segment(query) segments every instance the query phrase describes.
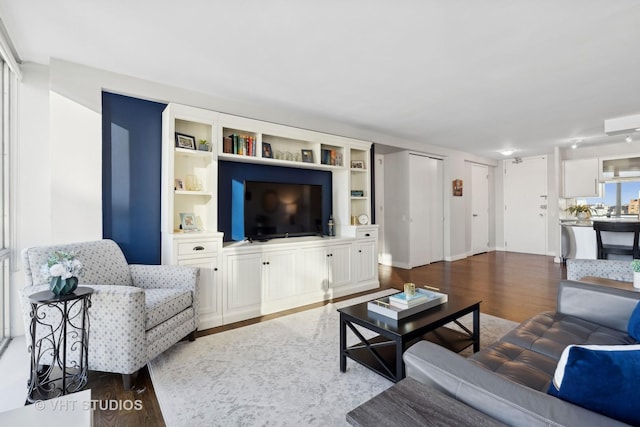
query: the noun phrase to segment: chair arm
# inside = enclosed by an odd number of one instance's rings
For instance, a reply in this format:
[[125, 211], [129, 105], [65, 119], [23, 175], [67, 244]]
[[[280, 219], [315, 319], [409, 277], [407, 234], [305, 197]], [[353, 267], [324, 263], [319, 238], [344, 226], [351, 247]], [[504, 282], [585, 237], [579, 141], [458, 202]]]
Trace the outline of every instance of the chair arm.
[[408, 349], [404, 354], [407, 376], [429, 385], [486, 414], [506, 424], [514, 426], [564, 426], [587, 425], [625, 425], [605, 416], [588, 410], [547, 394], [514, 382], [481, 367], [439, 345], [425, 341], [420, 341]]
[[143, 265], [134, 264], [129, 265], [132, 281], [134, 286], [146, 289], [161, 288], [173, 289], [178, 288], [184, 288], [196, 292], [199, 279], [199, 268], [186, 266], [172, 265]]
[[640, 293], [626, 290], [574, 281], [565, 280], [560, 282], [557, 298], [557, 312], [573, 316], [620, 331], [627, 331], [627, 326], [631, 314], [640, 300]]

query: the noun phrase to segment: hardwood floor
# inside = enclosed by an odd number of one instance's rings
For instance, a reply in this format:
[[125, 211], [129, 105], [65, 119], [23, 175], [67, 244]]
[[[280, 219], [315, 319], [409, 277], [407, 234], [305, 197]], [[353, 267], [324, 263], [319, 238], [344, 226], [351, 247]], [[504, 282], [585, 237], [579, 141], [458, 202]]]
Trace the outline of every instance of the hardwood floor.
[[[453, 297], [460, 295], [474, 296], [482, 300], [481, 312], [519, 322], [541, 311], [554, 310], [558, 282], [566, 276], [566, 269], [560, 264], [555, 264], [552, 257], [504, 252], [491, 252], [452, 262], [441, 262], [409, 270], [380, 266], [379, 270], [381, 286], [378, 290], [391, 288], [402, 289], [404, 282], [412, 282], [419, 286], [430, 285]], [[120, 375], [97, 372], [91, 372], [87, 387], [92, 389], [92, 399], [103, 401], [141, 400], [142, 410], [94, 410], [94, 426], [165, 426], [146, 366], [140, 372], [133, 391], [124, 391]], [[199, 332], [198, 337], [240, 327], [299, 311], [324, 305], [329, 302], [324, 302]], [[335, 300], [343, 300], [368, 293], [364, 292]]]

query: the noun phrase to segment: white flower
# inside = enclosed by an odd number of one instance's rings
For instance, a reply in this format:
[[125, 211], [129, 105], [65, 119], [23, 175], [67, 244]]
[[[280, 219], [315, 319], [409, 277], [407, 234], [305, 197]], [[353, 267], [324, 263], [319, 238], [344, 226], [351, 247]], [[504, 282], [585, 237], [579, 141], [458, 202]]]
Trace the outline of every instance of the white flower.
[[71, 277], [77, 277], [80, 273], [82, 269], [82, 264], [79, 260], [75, 259], [75, 253], [69, 252], [56, 251], [50, 255], [47, 264], [43, 265], [41, 269], [42, 273], [51, 277], [60, 277], [63, 279], [67, 279]]
[[49, 268], [49, 273], [52, 277], [61, 276], [62, 276], [67, 273], [67, 272], [64, 266], [60, 264], [55, 264]]

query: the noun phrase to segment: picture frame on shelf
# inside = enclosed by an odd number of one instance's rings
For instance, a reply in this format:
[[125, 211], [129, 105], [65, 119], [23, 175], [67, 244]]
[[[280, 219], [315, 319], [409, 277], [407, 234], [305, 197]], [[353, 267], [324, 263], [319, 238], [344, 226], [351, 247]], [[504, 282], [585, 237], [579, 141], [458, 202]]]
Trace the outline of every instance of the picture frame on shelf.
[[302, 158], [302, 162], [309, 163], [314, 163], [314, 160], [313, 151], [309, 149], [302, 149], [301, 152]]
[[184, 134], [176, 132], [175, 135], [175, 147], [196, 150], [196, 142], [194, 136]]
[[179, 227], [183, 230], [196, 230], [198, 229], [195, 215], [192, 213], [180, 213], [181, 227]]
[[364, 169], [364, 161], [360, 160], [352, 160], [351, 163], [351, 168], [354, 169]]
[[182, 191], [185, 189], [184, 186], [184, 182], [182, 179], [178, 178], [176, 180], [175, 178], [174, 190], [178, 191]]
[[273, 158], [273, 152], [271, 146], [271, 144], [266, 142], [263, 142], [262, 145], [262, 157], [265, 158]]

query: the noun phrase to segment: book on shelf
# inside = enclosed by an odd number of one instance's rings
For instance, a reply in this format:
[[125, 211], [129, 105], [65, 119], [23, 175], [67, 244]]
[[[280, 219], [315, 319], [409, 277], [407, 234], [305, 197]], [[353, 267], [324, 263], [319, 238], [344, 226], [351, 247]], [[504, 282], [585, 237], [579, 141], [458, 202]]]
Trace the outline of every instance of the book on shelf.
[[337, 162], [338, 154], [335, 149], [322, 149], [321, 152], [321, 163], [325, 165], [329, 165], [334, 166], [339, 165]]
[[392, 304], [390, 298], [398, 294], [374, 300], [367, 303], [367, 307], [369, 311], [394, 320], [399, 320], [437, 306], [447, 302], [448, 298], [447, 294], [420, 289], [416, 289], [416, 293], [427, 294], [426, 300], [414, 306], [408, 307], [399, 307]]
[[252, 136], [242, 135], [234, 133], [230, 135], [223, 138], [223, 152], [225, 153], [241, 155], [248, 156], [255, 156], [256, 145], [256, 138]]

